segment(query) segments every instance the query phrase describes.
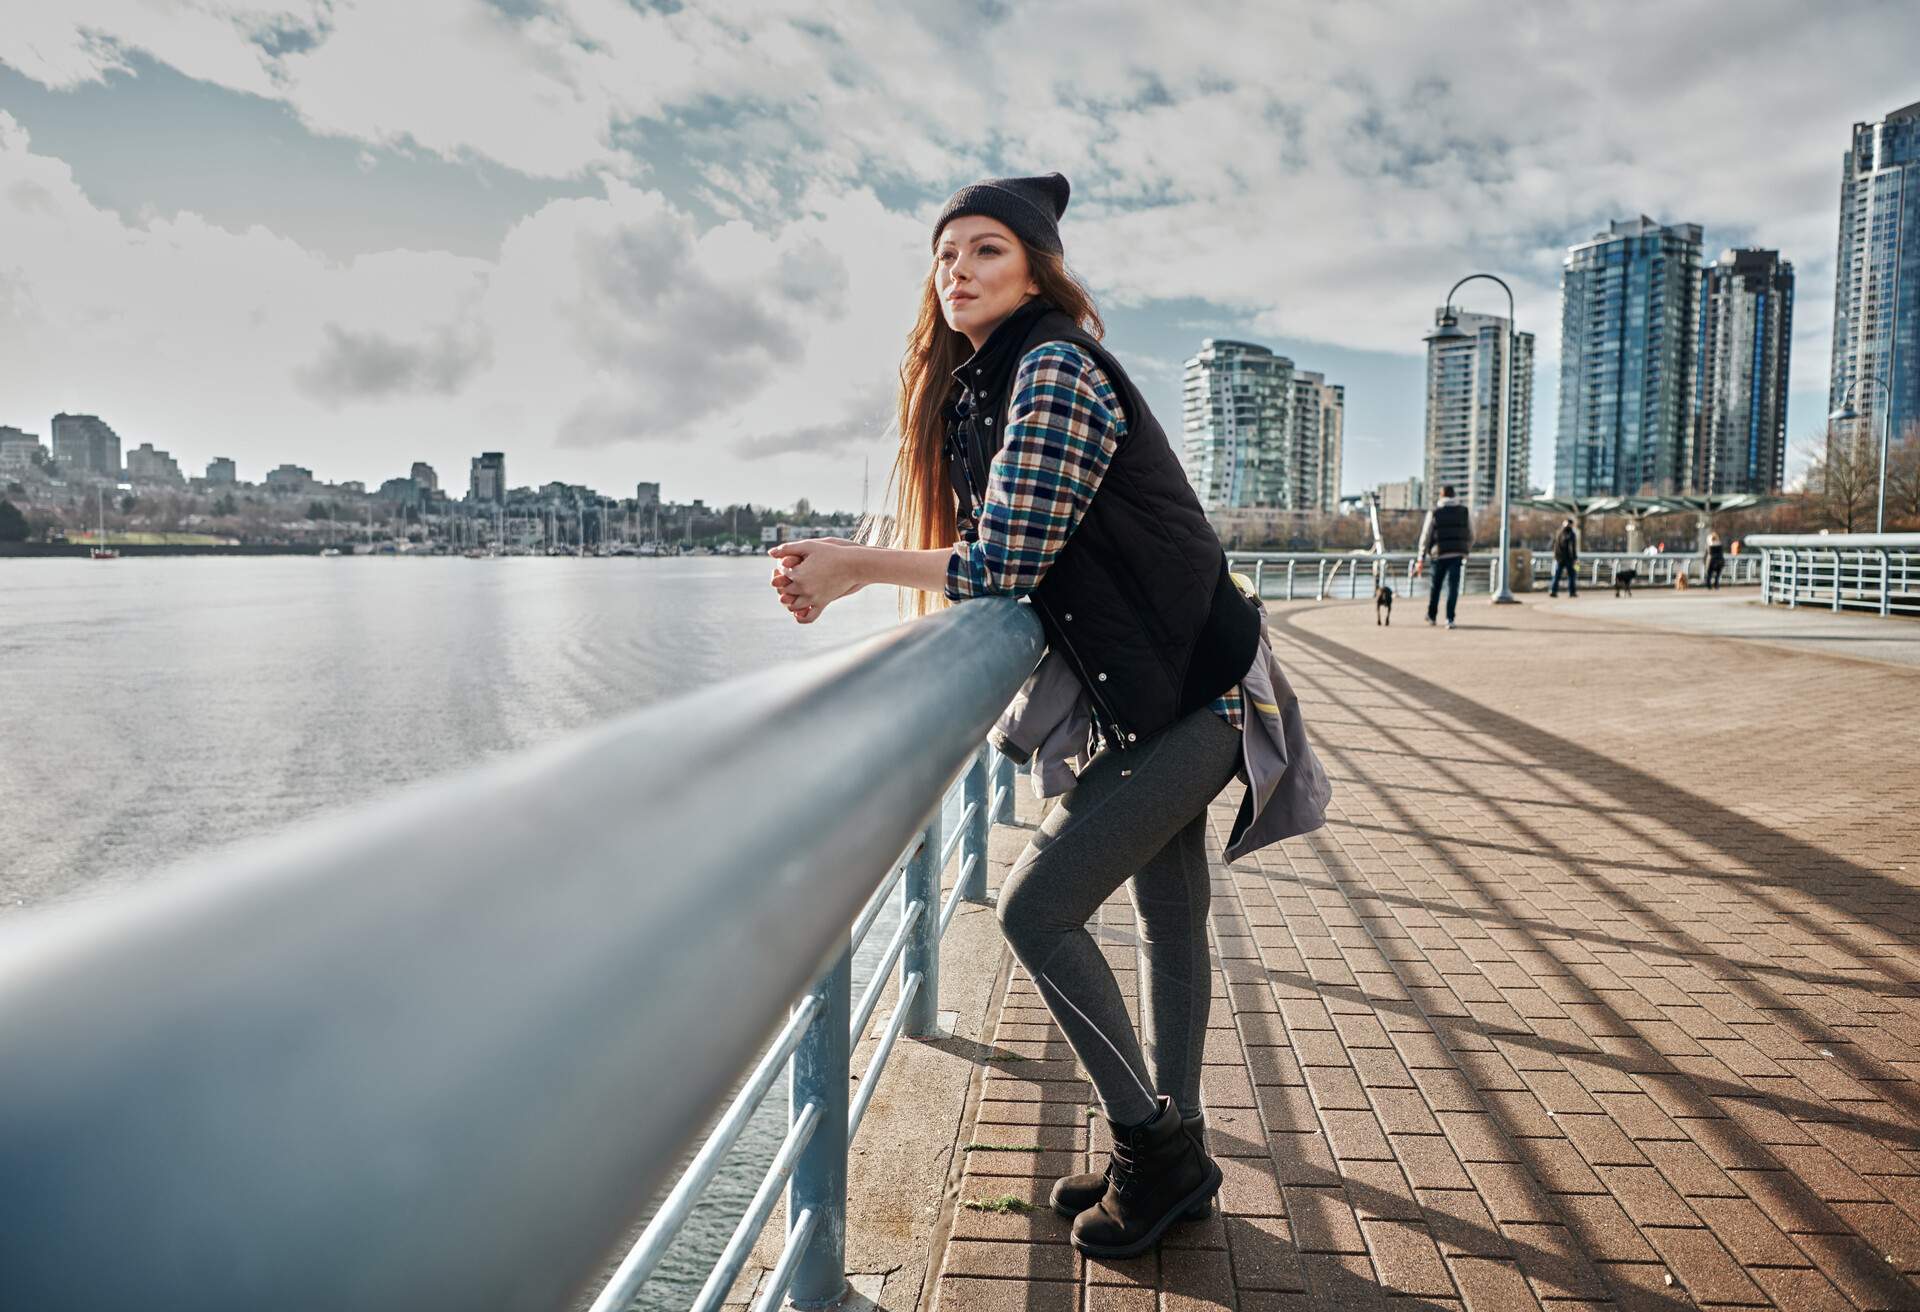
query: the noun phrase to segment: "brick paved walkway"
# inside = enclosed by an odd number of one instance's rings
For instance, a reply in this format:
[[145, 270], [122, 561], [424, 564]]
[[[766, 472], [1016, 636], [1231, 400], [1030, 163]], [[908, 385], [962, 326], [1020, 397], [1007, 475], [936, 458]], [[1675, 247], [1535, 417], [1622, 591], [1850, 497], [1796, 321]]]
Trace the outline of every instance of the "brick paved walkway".
[[[937, 1296], [939, 1309], [1165, 1309], [1661, 1308], [1920, 1309], [1920, 673], [1615, 625], [1601, 596], [1586, 610], [1464, 605], [1460, 631], [1429, 630], [1409, 604], [1393, 628], [1376, 629], [1364, 604], [1280, 610], [1273, 629], [1337, 791], [1329, 827], [1216, 872], [1213, 923], [1217, 968], [1204, 1094], [1226, 1178], [1219, 1218], [1175, 1229], [1160, 1253], [1114, 1265], [1080, 1260], [1044, 1200], [1050, 1178], [1100, 1160], [1074, 1061], [1023, 975], [1008, 987]], [[1132, 922], [1123, 897], [1104, 911], [1103, 939], [1132, 996]], [[1236, 783], [1214, 810], [1216, 840], [1227, 831]], [[969, 1208], [1012, 1196], [1032, 1211]]]

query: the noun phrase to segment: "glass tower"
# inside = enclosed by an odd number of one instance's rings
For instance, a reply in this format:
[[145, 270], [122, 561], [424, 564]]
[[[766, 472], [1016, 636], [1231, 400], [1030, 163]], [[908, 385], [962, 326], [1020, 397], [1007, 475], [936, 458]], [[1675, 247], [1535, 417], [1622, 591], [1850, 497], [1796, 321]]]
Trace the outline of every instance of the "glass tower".
[[1687, 462], [1702, 230], [1698, 224], [1661, 225], [1646, 216], [1610, 223], [1607, 231], [1571, 248], [1564, 264], [1562, 291], [1562, 357], [1554, 491], [1557, 496], [1660, 494], [1684, 490], [1690, 474]]
[[1858, 440], [1872, 445], [1876, 461], [1884, 406], [1891, 397], [1891, 435], [1896, 439], [1920, 421], [1920, 102], [1892, 112], [1879, 122], [1853, 124], [1851, 149], [1844, 155], [1835, 286], [1835, 312], [1830, 382], [1830, 408], [1836, 409], [1848, 398], [1861, 417], [1853, 427]]
[[1771, 492], [1782, 488], [1786, 447], [1786, 420], [1794, 281], [1794, 267], [1770, 249], [1730, 249], [1702, 272], [1690, 470], [1690, 490], [1702, 493]]

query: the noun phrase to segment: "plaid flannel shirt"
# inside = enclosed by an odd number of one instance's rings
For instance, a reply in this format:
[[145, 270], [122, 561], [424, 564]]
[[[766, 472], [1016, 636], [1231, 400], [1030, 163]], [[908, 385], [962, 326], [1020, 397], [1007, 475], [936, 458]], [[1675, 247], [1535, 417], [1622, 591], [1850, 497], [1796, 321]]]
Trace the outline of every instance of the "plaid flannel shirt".
[[[956, 544], [947, 566], [946, 597], [956, 601], [993, 594], [1023, 596], [1034, 590], [1084, 514], [1126, 432], [1126, 420], [1115, 389], [1096, 362], [1074, 343], [1053, 341], [1031, 350], [1018, 364], [1003, 446], [994, 457], [973, 536]], [[1239, 686], [1234, 686], [1209, 706], [1237, 730], [1244, 726], [1244, 711]], [[962, 396], [960, 418], [969, 402]]]

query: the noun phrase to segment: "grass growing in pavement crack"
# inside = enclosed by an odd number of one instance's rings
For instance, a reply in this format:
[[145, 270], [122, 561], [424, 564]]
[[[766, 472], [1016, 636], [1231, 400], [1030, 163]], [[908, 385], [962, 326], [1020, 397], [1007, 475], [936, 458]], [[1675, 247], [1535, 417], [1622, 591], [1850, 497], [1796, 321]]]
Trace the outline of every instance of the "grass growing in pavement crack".
[[968, 1142], [963, 1151], [1001, 1152], [1037, 1152], [1041, 1150], [1032, 1145], [1003, 1144], [978, 1142]]
[[962, 1205], [971, 1211], [1024, 1214], [1032, 1211], [1032, 1205], [1015, 1196], [1008, 1194], [979, 1200], [963, 1200]]
[[1008, 1052], [994, 1052], [985, 1055], [982, 1060], [988, 1062], [1016, 1062], [1029, 1060], [1024, 1054]]

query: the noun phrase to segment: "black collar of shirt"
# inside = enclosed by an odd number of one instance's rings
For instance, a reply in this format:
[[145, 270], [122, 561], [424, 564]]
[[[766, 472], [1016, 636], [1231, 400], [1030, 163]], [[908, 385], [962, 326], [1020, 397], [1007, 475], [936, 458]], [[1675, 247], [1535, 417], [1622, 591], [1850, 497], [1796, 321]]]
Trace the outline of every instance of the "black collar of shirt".
[[953, 378], [972, 399], [972, 409], [979, 410], [983, 404], [991, 409], [992, 399], [1003, 393], [1018, 362], [1018, 349], [1038, 319], [1054, 307], [1042, 297], [1035, 296], [1023, 304], [998, 325], [985, 343], [954, 371]]

